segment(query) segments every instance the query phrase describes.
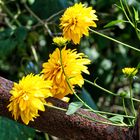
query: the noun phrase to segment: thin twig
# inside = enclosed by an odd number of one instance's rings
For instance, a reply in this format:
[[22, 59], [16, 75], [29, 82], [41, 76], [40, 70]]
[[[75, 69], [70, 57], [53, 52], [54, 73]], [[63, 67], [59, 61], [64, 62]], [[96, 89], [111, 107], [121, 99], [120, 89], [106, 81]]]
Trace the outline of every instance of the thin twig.
[[62, 13], [64, 10], [64, 9], [52, 15], [48, 18], [47, 18], [46, 22], [48, 22], [54, 18], [55, 17]]
[[17, 19], [12, 13], [9, 9], [10, 8], [7, 8], [4, 2], [0, 0], [0, 4], [3, 10], [13, 19], [18, 26], [21, 26], [21, 24]]
[[53, 37], [53, 35], [47, 24], [47, 22], [45, 22], [38, 17], [28, 6], [25, 2], [24, 5], [26, 9], [33, 17], [37, 19], [37, 21], [41, 23], [47, 30], [49, 35], [52, 37]]

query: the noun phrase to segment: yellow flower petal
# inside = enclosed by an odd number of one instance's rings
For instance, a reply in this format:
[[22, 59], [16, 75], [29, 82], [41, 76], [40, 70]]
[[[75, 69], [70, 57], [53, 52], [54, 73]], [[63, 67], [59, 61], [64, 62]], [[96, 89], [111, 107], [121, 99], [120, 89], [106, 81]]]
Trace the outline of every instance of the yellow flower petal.
[[30, 74], [25, 77], [22, 78], [19, 82], [20, 83], [14, 83], [14, 85], [11, 91], [9, 92], [12, 94], [9, 105], [7, 106], [12, 113], [12, 116], [13, 114], [15, 120], [16, 120], [20, 117], [25, 124], [28, 124], [29, 122], [35, 120], [33, 119], [40, 115], [38, 115], [38, 110], [45, 111], [45, 107], [44, 106], [46, 102], [45, 103], [45, 98], [52, 96], [51, 90], [52, 86], [52, 82], [48, 80], [44, 80], [44, 79], [42, 76]]
[[131, 77], [135, 76], [137, 74], [138, 70], [137, 68], [133, 68], [127, 67], [128, 68], [123, 68], [122, 71], [126, 76]]
[[[47, 79], [52, 80], [53, 83], [51, 91], [53, 94], [53, 96], [60, 99], [69, 94], [72, 94], [72, 92], [67, 83], [66, 78], [67, 75], [67, 79], [68, 77], [70, 85], [74, 88], [75, 85], [79, 85], [80, 87], [84, 84], [84, 80], [81, 74], [82, 74], [82, 72], [89, 74], [89, 71], [87, 70], [87, 66], [84, 65], [90, 64], [90, 60], [86, 58], [84, 54], [82, 53], [77, 53], [77, 51], [75, 50], [70, 50], [69, 48], [67, 51], [65, 46], [61, 51], [62, 57], [62, 62], [64, 70], [63, 71], [60, 59], [61, 59], [60, 55], [60, 51], [57, 47], [56, 49], [50, 56], [50, 58], [47, 63], [46, 61], [43, 65], [43, 69], [42, 72], [44, 79]], [[64, 71], [65, 71], [65, 73], [64, 75]]]
[[77, 4], [77, 2], [74, 6], [67, 8], [63, 15], [60, 19], [60, 26], [63, 30], [63, 35], [66, 39], [71, 40], [75, 43], [73, 44], [79, 44], [81, 37], [84, 35], [88, 36], [89, 34], [88, 32], [89, 26], [95, 27], [97, 26], [95, 22], [93, 21], [98, 20], [97, 16], [95, 14], [96, 11], [91, 8], [93, 7], [87, 7], [81, 3]]
[[39, 99], [38, 98], [34, 98], [34, 100], [30, 102], [33, 102], [31, 103], [33, 107], [39, 109], [37, 110], [45, 111], [44, 103]]

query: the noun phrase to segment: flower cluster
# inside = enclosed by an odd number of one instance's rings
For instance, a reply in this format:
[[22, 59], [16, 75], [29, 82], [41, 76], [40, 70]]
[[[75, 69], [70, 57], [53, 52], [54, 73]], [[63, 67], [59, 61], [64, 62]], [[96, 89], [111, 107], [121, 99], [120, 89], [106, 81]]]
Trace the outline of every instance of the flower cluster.
[[[81, 73], [89, 74], [88, 68], [86, 65], [90, 64], [90, 60], [82, 53], [78, 53], [77, 49], [67, 49], [67, 45], [71, 40], [75, 44], [79, 44], [81, 39], [84, 35], [87, 36], [89, 35], [89, 27], [96, 27], [95, 21], [99, 20], [96, 15], [96, 11], [91, 8], [93, 7], [87, 7], [81, 3], [76, 4], [66, 9], [66, 10], [60, 19], [60, 27], [62, 30], [62, 37], [53, 37], [53, 43], [59, 47], [55, 49], [53, 53], [49, 55], [48, 61], [42, 64], [42, 69], [40, 73], [36, 75], [32, 74], [32, 73], [28, 75], [23, 77], [18, 83], [14, 83], [13, 87], [10, 92], [11, 96], [9, 102], [8, 108], [15, 120], [21, 119], [27, 126], [30, 121], [34, 121], [39, 115], [40, 111], [45, 111], [45, 106], [53, 107], [53, 104], [51, 102], [47, 103], [46, 98], [50, 97], [54, 97], [62, 100], [68, 103], [70, 99], [66, 95], [75, 93], [75, 87], [77, 86], [82, 87], [84, 83], [84, 79]], [[127, 68], [121, 69], [125, 76], [132, 79], [138, 72], [138, 65], [137, 68]], [[124, 98], [126, 94], [122, 93], [120, 96]], [[130, 97], [132, 100], [131, 91], [131, 86], [130, 89]], [[132, 107], [135, 113], [133, 102], [132, 103]], [[87, 104], [83, 103], [87, 108]], [[89, 106], [88, 109], [92, 110]], [[79, 96], [75, 94], [77, 98]]]
[[51, 53], [47, 62], [43, 63], [43, 68], [40, 75], [29, 74], [21, 79], [18, 83], [14, 83], [14, 85], [10, 92], [11, 94], [10, 102], [8, 106], [9, 111], [11, 111], [13, 116], [15, 120], [21, 119], [27, 125], [30, 121], [34, 121], [35, 118], [39, 116], [39, 111], [45, 111], [45, 107], [46, 103], [45, 99], [49, 97], [55, 97], [64, 101], [68, 102], [69, 98], [64, 96], [74, 93], [73, 92], [76, 85], [81, 87], [84, 83], [84, 78], [83, 80], [82, 72], [89, 74], [86, 64], [90, 64], [90, 60], [86, 58], [86, 56], [82, 53], [78, 53], [76, 49], [72, 50], [70, 49], [66, 49], [66, 45], [69, 40], [73, 40], [74, 44], [79, 44], [80, 40], [83, 35], [89, 35], [88, 30], [89, 26], [97, 27], [94, 20], [98, 20], [96, 15], [93, 13], [97, 12], [90, 7], [88, 9], [84, 4], [79, 3], [67, 9], [64, 14], [60, 20], [61, 21], [60, 25], [63, 30], [63, 37], [55, 37], [53, 40], [54, 44], [58, 46], [52, 54]]

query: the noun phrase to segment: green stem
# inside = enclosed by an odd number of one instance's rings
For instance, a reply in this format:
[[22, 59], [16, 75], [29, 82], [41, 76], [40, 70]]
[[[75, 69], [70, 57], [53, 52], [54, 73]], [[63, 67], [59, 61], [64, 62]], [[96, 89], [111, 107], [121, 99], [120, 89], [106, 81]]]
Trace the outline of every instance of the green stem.
[[117, 124], [109, 122], [105, 122], [98, 120], [95, 119], [87, 116], [88, 115], [79, 114], [81, 113], [75, 113], [77, 114], [92, 121], [94, 121], [99, 123], [111, 125], [116, 126], [121, 126], [128, 127], [132, 127], [134, 125], [127, 125], [123, 123], [124, 124]]
[[[78, 100], [80, 100], [86, 107], [89, 108], [90, 111], [94, 112], [94, 113], [106, 114], [106, 115], [119, 115], [119, 116], [122, 116], [127, 118], [136, 118], [132, 116], [128, 116], [128, 115], [120, 115], [120, 114], [116, 114], [116, 113], [110, 113], [110, 112], [98, 111], [98, 110], [94, 110], [89, 106], [75, 92], [71, 87], [68, 81], [68, 85], [70, 89], [78, 99]], [[62, 110], [62, 111], [65, 111], [65, 110]], [[61, 54], [62, 55], [62, 54]], [[62, 57], [62, 56], [61, 57]], [[104, 116], [103, 117], [104, 117]]]
[[108, 120], [110, 120], [108, 118], [102, 115], [100, 115], [102, 114], [106, 114], [102, 112], [103, 113], [100, 114], [100, 112], [101, 111], [97, 111], [93, 109], [87, 104], [74, 92], [74, 94], [78, 100], [82, 102], [85, 107], [86, 107], [91, 111], [97, 114], [97, 115], [102, 117]]
[[140, 37], [137, 26], [137, 21], [135, 21], [135, 31], [138, 38], [140, 41]]
[[133, 17], [131, 13], [130, 9], [128, 5], [128, 2], [125, 0], [124, 0], [127, 10], [132, 20], [132, 22], [133, 20], [134, 22]]
[[132, 26], [133, 28], [134, 26], [134, 25], [129, 18], [127, 14], [123, 5], [122, 0], [120, 0], [120, 3], [123, 11], [127, 19]]
[[[114, 96], [121, 97], [123, 97], [121, 95], [114, 93], [100, 86], [94, 82], [94, 83], [86, 79], [84, 79], [84, 81], [102, 90], [102, 91], [106, 91], [105, 92], [110, 94]], [[140, 102], [140, 100], [136, 99], [137, 98], [132, 98], [133, 101]], [[123, 98], [130, 99], [130, 97], [126, 97], [126, 96]]]
[[[93, 109], [82, 100], [76, 93], [71, 86], [67, 76], [65, 72], [64, 67], [62, 61], [62, 56], [61, 47], [60, 49], [60, 61], [62, 68], [62, 70], [65, 76], [67, 84], [68, 84], [68, 86], [72, 92], [76, 97], [78, 100], [82, 102], [84, 106], [88, 108], [93, 112], [95, 113], [94, 111], [94, 109]], [[102, 117], [108, 119], [106, 117], [98, 113], [96, 113], [96, 114]]]
[[[100, 114], [99, 115], [99, 111], [96, 111], [86, 104], [75, 92], [71, 86], [68, 79], [66, 74], [64, 68], [62, 61], [62, 56], [61, 47], [60, 50], [60, 61], [64, 75], [65, 75], [66, 81], [70, 89], [77, 98], [78, 100], [82, 102], [84, 106], [91, 110], [93, 112], [97, 114], [97, 115], [102, 117], [105, 118], [105, 119], [111, 121], [109, 119], [104, 116]], [[82, 114], [82, 117], [85, 117], [93, 121], [100, 122], [101, 123], [113, 125], [118, 126], [129, 126], [125, 124], [126, 125], [122, 124], [116, 124], [107, 122], [103, 122], [92, 118], [90, 118], [87, 116]]]
[[66, 109], [52, 105], [46, 104], [44, 105], [50, 108], [52, 108], [62, 111], [67, 112], [67, 109]]
[[[114, 113], [106, 112], [94, 110], [95, 113], [105, 114], [110, 115], [118, 115], [126, 118], [130, 118], [134, 119], [136, 117], [126, 115], [122, 115]], [[46, 104], [46, 106], [50, 107], [53, 106], [51, 107], [59, 110], [64, 111], [65, 111], [66, 113], [67, 109], [62, 108], [50, 105]]]
[[102, 111], [94, 110], [95, 113], [98, 113], [102, 114], [115, 116], [118, 115], [126, 118], [130, 118], [134, 119], [136, 117], [125, 115], [123, 115], [115, 113], [106, 112]]
[[[89, 109], [91, 110], [89, 111], [91, 111], [97, 114], [97, 115], [102, 117], [105, 118], [105, 119], [111, 121], [109, 119], [104, 116], [98, 113], [101, 113], [101, 111], [97, 111], [93, 109], [82, 100], [75, 92], [71, 86], [68, 79], [66, 74], [64, 68], [62, 61], [62, 53], [60, 48], [60, 61], [64, 75], [65, 75], [67, 83], [70, 89], [79, 101], [83, 103], [83, 105]], [[121, 125], [110, 123], [112, 125], [119, 126], [123, 126]], [[98, 121], [92, 118], [91, 120], [98, 122], [101, 122], [99, 121]], [[101, 123], [110, 124], [107, 122], [108, 123], [104, 122], [103, 122]], [[114, 115], [113, 113], [107, 113], [111, 115], [113, 114]], [[102, 112], [102, 114], [105, 114], [105, 112]], [[128, 118], [131, 116], [127, 116]]]
[[48, 22], [54, 18], [55, 17], [62, 13], [64, 10], [62, 10], [52, 15], [48, 18], [47, 19], [46, 21]]
[[[127, 19], [131, 25], [136, 31], [140, 32], [140, 29], [137, 28], [133, 22], [135, 21], [132, 21], [132, 23], [128, 15], [127, 14], [127, 13], [123, 5], [122, 0], [120, 0], [120, 3], [123, 11]], [[126, 0], [125, 1], [125, 3], [127, 8], [130, 15], [131, 17], [132, 15], [128, 6]], [[133, 19], [132, 18], [132, 20], [133, 20]]]
[[[137, 98], [132, 98], [133, 101], [140, 102], [140, 100], [136, 99]], [[128, 99], [130, 98], [128, 97], [124, 97]]]
[[94, 82], [92, 82], [86, 79], [84, 79], [84, 81], [102, 90], [103, 91], [104, 91], [114, 96], [119, 96], [117, 94], [110, 91], [100, 86]]
[[72, 92], [77, 98], [78, 100], [82, 102], [84, 106], [85, 106], [94, 112], [94, 110], [85, 103], [75, 92], [71, 86], [68, 79], [66, 74], [64, 68], [62, 61], [62, 53], [60, 48], [60, 61], [62, 68], [62, 70], [66, 78], [67, 83], [69, 87]]
[[31, 45], [31, 49], [35, 60], [38, 65], [39, 60], [38, 62], [38, 58], [37, 53], [33, 45]]
[[45, 140], [50, 140], [49, 135], [50, 134], [45, 133]]
[[132, 109], [133, 115], [136, 117], [135, 107], [134, 106], [133, 100], [132, 97], [133, 99], [132, 88], [132, 78], [130, 78], [130, 86], [129, 84], [130, 92], [130, 98]]
[[[86, 115], [82, 114], [78, 112], [76, 112], [74, 113], [84, 118], [87, 118], [89, 120], [103, 124], [113, 125], [114, 126], [118, 126], [131, 127], [132, 125], [121, 124], [117, 124], [109, 122], [105, 122], [104, 120], [104, 122], [99, 120], [97, 120]], [[46, 104], [47, 107], [52, 108], [66, 112], [67, 112], [67, 109], [62, 108], [55, 106]]]
[[[124, 111], [126, 115], [127, 117], [128, 115], [127, 110], [125, 104], [124, 98], [122, 98], [123, 102], [123, 105]], [[129, 124], [131, 124], [132, 126], [132, 124], [129, 118], [128, 117]]]
[[103, 37], [113, 41], [117, 43], [127, 47], [136, 51], [140, 52], [140, 50], [136, 48], [135, 48], [132, 46], [124, 43], [115, 39], [101, 33], [89, 28], [89, 30], [96, 34], [97, 34]]
[[14, 16], [10, 10], [6, 7], [5, 3], [0, 0], [0, 4], [3, 10], [13, 19], [18, 26], [21, 26], [21, 24], [16, 18], [15, 16], [14, 18]]

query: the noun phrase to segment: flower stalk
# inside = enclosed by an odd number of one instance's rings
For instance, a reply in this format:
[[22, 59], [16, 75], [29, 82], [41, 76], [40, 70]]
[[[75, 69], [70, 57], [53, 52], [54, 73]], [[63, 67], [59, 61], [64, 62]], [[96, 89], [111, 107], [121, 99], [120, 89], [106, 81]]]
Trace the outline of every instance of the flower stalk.
[[133, 50], [140, 52], [140, 50], [132, 46], [117, 40], [113, 38], [101, 33], [94, 30], [90, 28], [89, 29], [90, 31], [96, 34], [108, 39], [112, 41], [127, 47]]
[[[124, 111], [126, 115], [127, 117], [128, 115], [128, 113], [126, 107], [124, 98], [122, 98]], [[130, 118], [128, 118], [129, 124], [133, 125], [132, 124], [132, 121], [131, 123]]]
[[[86, 79], [84, 79], [84, 81], [96, 87], [109, 94], [114, 96], [121, 97], [123, 97], [119, 94], [115, 93], [100, 86], [95, 82], [92, 82]], [[140, 103], [140, 100], [132, 97], [132, 100]], [[124, 98], [129, 99], [130, 99], [130, 97], [124, 96]], [[95, 81], [96, 81], [96, 80], [95, 79]]]
[[133, 115], [136, 117], [136, 114], [133, 100], [132, 97], [133, 99], [132, 86], [132, 80], [134, 79], [130, 78], [129, 81], [130, 79], [129, 83], [130, 95], [130, 100], [132, 108]]
[[[80, 112], [76, 112], [74, 113], [84, 118], [88, 118], [86, 119], [90, 120], [94, 122], [97, 122], [102, 124], [106, 124], [116, 126], [122, 126], [126, 127], [130, 127], [133, 125], [127, 125], [123, 123], [124, 124], [116, 124], [110, 121], [111, 122], [107, 122], [95, 119], [83, 114], [79, 113]], [[66, 109], [52, 105], [46, 104], [47, 107], [55, 109], [62, 111], [67, 112], [67, 109]], [[106, 117], [106, 119], [107, 119], [107, 118]]]

